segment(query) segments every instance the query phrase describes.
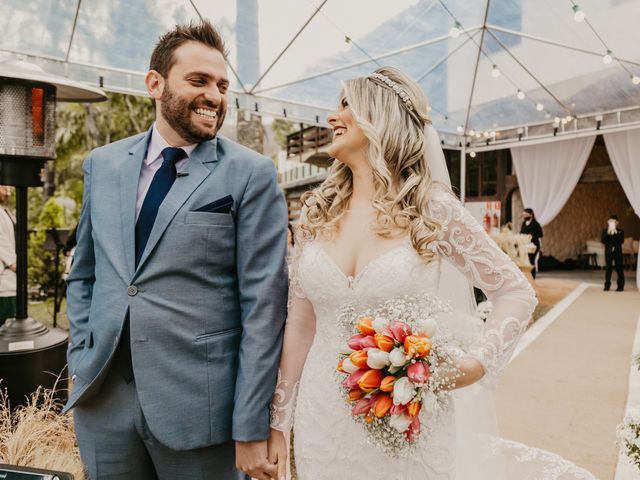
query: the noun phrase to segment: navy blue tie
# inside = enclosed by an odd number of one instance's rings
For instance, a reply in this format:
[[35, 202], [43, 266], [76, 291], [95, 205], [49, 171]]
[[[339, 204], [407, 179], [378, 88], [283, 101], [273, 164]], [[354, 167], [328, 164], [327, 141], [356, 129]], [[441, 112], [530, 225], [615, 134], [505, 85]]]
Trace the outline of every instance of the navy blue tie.
[[176, 177], [176, 163], [187, 156], [186, 152], [181, 148], [167, 147], [161, 153], [163, 160], [161, 167], [157, 170], [153, 178], [142, 205], [135, 228], [136, 256], [135, 260], [136, 268], [139, 263], [147, 243], [160, 206], [174, 182]]

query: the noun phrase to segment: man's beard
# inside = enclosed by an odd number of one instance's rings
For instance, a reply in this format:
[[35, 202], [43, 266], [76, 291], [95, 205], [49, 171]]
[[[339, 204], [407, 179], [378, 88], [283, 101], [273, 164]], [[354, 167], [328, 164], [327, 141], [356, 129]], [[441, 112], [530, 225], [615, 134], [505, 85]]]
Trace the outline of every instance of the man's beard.
[[[165, 82], [165, 87], [161, 99], [161, 111], [164, 118], [171, 127], [185, 140], [190, 143], [200, 143], [200, 142], [213, 139], [216, 135], [218, 130], [222, 126], [226, 112], [222, 105], [216, 106], [210, 102], [199, 103], [195, 101], [189, 102], [185, 99], [172, 91], [168, 82]], [[212, 129], [202, 129], [195, 125], [191, 118], [191, 114], [197, 107], [216, 109], [217, 113], [216, 126]]]

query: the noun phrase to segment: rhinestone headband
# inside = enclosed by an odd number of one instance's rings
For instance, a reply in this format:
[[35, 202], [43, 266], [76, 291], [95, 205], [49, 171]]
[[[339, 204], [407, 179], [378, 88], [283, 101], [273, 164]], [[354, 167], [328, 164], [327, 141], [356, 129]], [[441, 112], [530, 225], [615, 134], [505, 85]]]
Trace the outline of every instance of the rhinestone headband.
[[408, 94], [394, 81], [385, 75], [375, 72], [368, 76], [369, 79], [374, 79], [379, 81], [383, 83], [393, 90], [398, 96], [409, 111], [409, 112], [414, 113], [415, 110], [413, 105]]

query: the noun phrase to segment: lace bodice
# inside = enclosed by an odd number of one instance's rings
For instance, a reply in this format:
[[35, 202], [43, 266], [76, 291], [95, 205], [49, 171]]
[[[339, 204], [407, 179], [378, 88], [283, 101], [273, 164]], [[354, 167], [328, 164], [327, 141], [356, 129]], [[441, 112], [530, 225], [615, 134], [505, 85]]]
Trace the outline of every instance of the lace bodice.
[[436, 190], [430, 202], [430, 213], [442, 226], [442, 236], [430, 247], [438, 254], [436, 261], [426, 264], [412, 247], [408, 237], [402, 244], [382, 253], [371, 261], [355, 278], [345, 276], [319, 242], [315, 241], [300, 245], [291, 267], [290, 305], [278, 382], [272, 405], [272, 428], [285, 431], [291, 428], [298, 384], [306, 361], [333, 367], [338, 353], [342, 347], [341, 336], [336, 334], [336, 310], [347, 302], [356, 306], [371, 306], [393, 297], [406, 294], [437, 293], [441, 261], [451, 262], [477, 287], [483, 290], [494, 306], [480, 334], [469, 346], [465, 354], [480, 361], [485, 370], [485, 382], [493, 385], [511, 356], [536, 304], [535, 293], [518, 268], [485, 233], [482, 228], [456, 198], [444, 191]]

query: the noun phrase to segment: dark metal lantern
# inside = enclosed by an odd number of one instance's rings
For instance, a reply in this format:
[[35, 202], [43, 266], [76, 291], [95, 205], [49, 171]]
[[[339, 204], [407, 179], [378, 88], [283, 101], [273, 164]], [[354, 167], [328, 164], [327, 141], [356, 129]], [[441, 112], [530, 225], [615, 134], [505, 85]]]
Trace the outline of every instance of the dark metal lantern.
[[57, 328], [48, 328], [27, 315], [28, 300], [27, 291], [27, 187], [42, 185], [41, 172], [46, 161], [55, 158], [55, 115], [56, 99], [66, 101], [101, 101], [107, 97], [97, 88], [86, 86], [65, 78], [48, 74], [37, 66], [23, 61], [10, 60], [0, 63], [0, 184], [16, 186], [16, 243], [17, 267], [16, 318], [8, 319], [0, 329], [0, 388], [6, 388], [12, 407], [25, 403], [27, 398], [40, 386], [57, 389], [60, 400], [66, 399], [66, 381], [58, 383], [58, 376], [64, 377], [68, 332]]

